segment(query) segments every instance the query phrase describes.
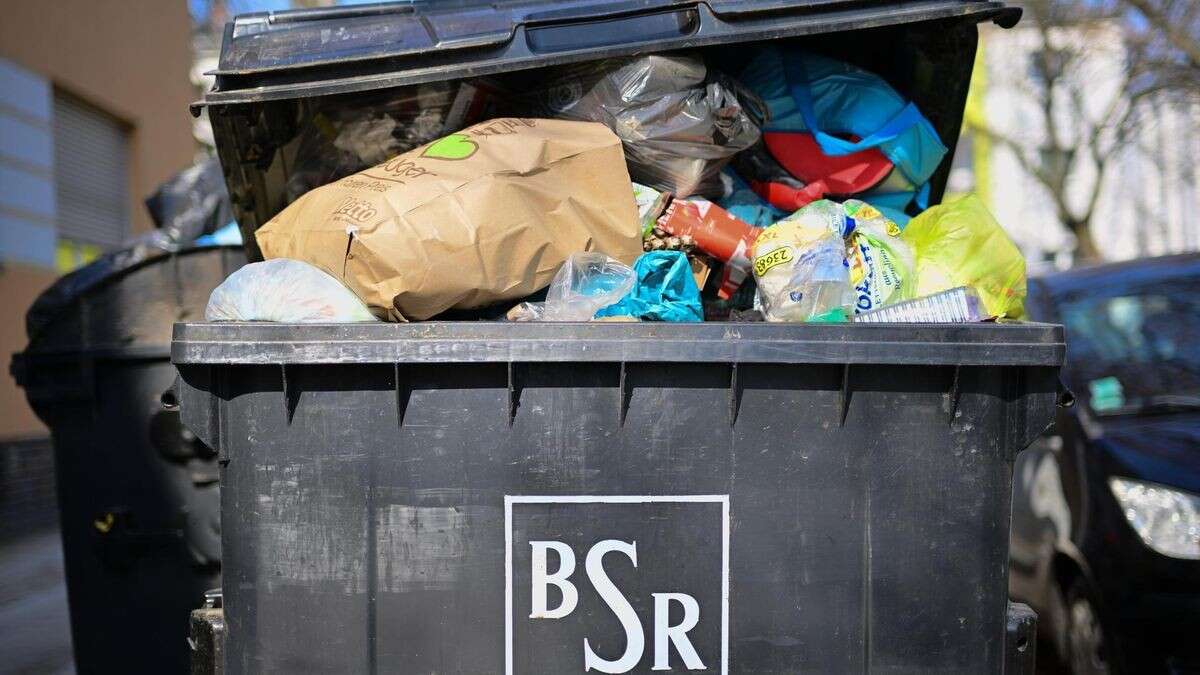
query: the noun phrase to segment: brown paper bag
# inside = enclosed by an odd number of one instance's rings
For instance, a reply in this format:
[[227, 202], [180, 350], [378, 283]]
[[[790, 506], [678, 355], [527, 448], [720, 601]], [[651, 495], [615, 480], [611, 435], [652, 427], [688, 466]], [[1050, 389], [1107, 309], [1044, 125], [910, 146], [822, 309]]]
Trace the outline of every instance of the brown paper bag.
[[292, 258], [310, 263], [341, 280], [379, 316], [391, 320], [426, 319], [450, 308], [471, 308], [524, 297], [546, 286], [570, 253], [596, 250], [630, 264], [641, 252], [640, 227], [620, 141], [607, 127], [596, 123], [537, 119], [498, 119], [478, 124], [303, 195], [255, 232], [265, 258]]

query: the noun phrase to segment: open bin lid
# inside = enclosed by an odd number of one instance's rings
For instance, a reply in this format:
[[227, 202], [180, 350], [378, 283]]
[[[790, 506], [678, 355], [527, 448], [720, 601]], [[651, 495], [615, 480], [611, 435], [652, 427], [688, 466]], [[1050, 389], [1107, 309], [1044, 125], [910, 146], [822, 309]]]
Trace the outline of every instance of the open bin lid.
[[1022, 10], [989, 0], [932, 0], [924, 2], [861, 0], [593, 0], [544, 1], [420, 0], [355, 6], [253, 13], [238, 16], [225, 28], [215, 86], [198, 106], [243, 103], [344, 93], [459, 78], [638, 53], [757, 41], [947, 19], [969, 19], [972, 24], [991, 20], [1007, 27], [1017, 22]]

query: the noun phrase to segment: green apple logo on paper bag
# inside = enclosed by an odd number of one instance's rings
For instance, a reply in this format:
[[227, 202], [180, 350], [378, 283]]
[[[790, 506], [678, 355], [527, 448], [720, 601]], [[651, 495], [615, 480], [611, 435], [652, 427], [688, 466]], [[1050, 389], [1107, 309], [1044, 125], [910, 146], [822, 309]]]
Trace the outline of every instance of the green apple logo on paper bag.
[[468, 158], [474, 154], [478, 148], [477, 143], [471, 140], [466, 134], [456, 133], [442, 138], [432, 143], [423, 151], [421, 156], [434, 159], [453, 160], [460, 160]]

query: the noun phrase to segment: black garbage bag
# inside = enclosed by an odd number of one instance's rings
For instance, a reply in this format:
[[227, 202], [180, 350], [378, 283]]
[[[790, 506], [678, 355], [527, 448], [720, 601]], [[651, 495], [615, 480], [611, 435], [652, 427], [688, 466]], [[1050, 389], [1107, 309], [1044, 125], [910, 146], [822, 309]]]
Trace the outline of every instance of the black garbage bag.
[[180, 245], [188, 243], [205, 234], [211, 233], [233, 220], [231, 205], [219, 159], [214, 155], [178, 173], [158, 187], [155, 193], [145, 199], [145, 204], [157, 228], [167, 235], [168, 239]]

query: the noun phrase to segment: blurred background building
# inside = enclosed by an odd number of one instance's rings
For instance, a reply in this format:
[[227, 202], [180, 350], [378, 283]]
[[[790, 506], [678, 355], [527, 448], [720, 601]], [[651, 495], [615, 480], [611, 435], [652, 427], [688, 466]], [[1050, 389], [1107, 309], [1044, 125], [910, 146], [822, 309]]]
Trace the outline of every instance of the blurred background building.
[[0, 581], [0, 650], [9, 672], [56, 672], [70, 669], [70, 649], [58, 538], [52, 453], [46, 429], [29, 408], [7, 367], [12, 354], [26, 347], [25, 313], [35, 297], [57, 277], [152, 226], [141, 201], [163, 180], [190, 163], [196, 150], [187, 104], [196, 97], [188, 75], [192, 62], [188, 8], [181, 2], [155, 0], [20, 2], [1, 2], [0, 37], [0, 354], [5, 365], [0, 380], [0, 505], [0, 554], [6, 561]]
[[[0, 27], [0, 299], [0, 352], [5, 360], [25, 347], [24, 313], [35, 297], [58, 276], [152, 225], [141, 201], [163, 180], [190, 163], [196, 150], [187, 104], [196, 97], [188, 76], [192, 61], [189, 15], [183, 3], [140, 0], [100, 3], [89, 0], [57, 0], [52, 3], [5, 2]], [[32, 475], [15, 465], [46, 460], [48, 453], [28, 449], [31, 444], [42, 448], [46, 433], [5, 367], [0, 386], [0, 515], [0, 533], [25, 521], [14, 515], [24, 499], [40, 499], [45, 485], [5, 485], [6, 477]], [[37, 480], [49, 481], [52, 476], [37, 471]]]

